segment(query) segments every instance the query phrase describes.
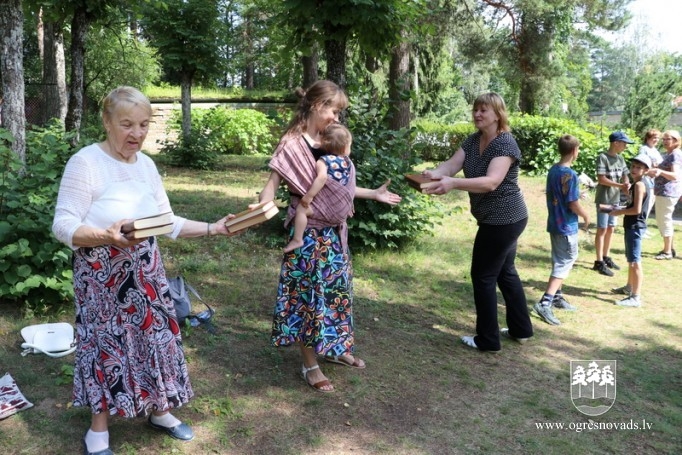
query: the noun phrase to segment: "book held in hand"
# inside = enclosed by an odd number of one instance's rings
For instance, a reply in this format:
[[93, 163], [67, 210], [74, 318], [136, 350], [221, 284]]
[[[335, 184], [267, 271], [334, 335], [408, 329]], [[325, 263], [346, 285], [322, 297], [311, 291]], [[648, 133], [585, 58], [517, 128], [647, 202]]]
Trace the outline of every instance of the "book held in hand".
[[432, 179], [422, 174], [406, 174], [405, 177], [407, 183], [413, 188], [421, 192], [428, 183], [439, 181], [436, 179]]
[[613, 211], [614, 210], [624, 209], [626, 207], [625, 206], [614, 204], [599, 204], [599, 212], [604, 213], [609, 213]]
[[279, 211], [279, 209], [272, 200], [258, 204], [254, 209], [248, 209], [236, 214], [234, 218], [225, 222], [225, 225], [229, 233], [234, 233], [255, 225], [261, 224], [275, 216]]
[[155, 226], [147, 228], [133, 230], [125, 233], [125, 237], [130, 240], [144, 238], [152, 236], [168, 234], [173, 231], [173, 222], [168, 224], [159, 226]]
[[173, 220], [173, 216], [172, 212], [166, 212], [160, 214], [136, 219], [130, 222], [123, 224], [121, 228], [121, 232], [126, 233], [137, 230], [156, 227], [172, 224]]

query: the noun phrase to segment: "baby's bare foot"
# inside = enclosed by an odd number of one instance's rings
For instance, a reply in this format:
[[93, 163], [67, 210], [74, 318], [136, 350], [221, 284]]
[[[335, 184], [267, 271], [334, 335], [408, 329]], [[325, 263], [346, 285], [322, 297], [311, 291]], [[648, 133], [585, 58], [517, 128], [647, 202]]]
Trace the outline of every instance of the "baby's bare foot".
[[296, 249], [301, 247], [304, 243], [303, 240], [296, 240], [292, 239], [284, 248], [283, 252], [286, 253], [290, 252]]

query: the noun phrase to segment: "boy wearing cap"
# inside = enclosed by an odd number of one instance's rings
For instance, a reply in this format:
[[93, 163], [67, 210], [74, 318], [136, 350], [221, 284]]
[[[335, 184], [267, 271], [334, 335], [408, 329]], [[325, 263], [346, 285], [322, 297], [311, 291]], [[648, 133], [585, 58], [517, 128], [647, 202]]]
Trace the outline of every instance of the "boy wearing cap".
[[589, 215], [580, 202], [580, 192], [578, 175], [571, 167], [572, 163], [578, 158], [580, 142], [573, 136], [564, 134], [558, 141], [558, 149], [561, 156], [559, 161], [551, 167], [548, 173], [546, 183], [546, 202], [548, 211], [547, 230], [550, 234], [551, 248], [552, 268], [545, 292], [539, 302], [534, 305], [533, 309], [544, 321], [551, 325], [559, 325], [560, 321], [553, 313], [553, 307], [571, 311], [576, 310], [574, 306], [570, 305], [563, 296], [562, 289], [563, 280], [568, 276], [578, 256], [578, 242], [579, 216], [583, 219], [585, 230], [589, 225]]
[[621, 191], [628, 192], [630, 187], [627, 166], [621, 154], [626, 149], [628, 144], [634, 143], [623, 131], [615, 131], [609, 135], [610, 144], [609, 149], [598, 156], [596, 166], [596, 171], [598, 179], [598, 184], [596, 188], [595, 201], [597, 208], [597, 229], [595, 240], [596, 259], [593, 268], [601, 274], [608, 276], [614, 276], [612, 269], [618, 270], [621, 268], [615, 264], [609, 255], [612, 237], [617, 221], [611, 213], [604, 213], [599, 210], [599, 205], [617, 205], [620, 200]]
[[631, 160], [630, 172], [634, 182], [630, 189], [626, 208], [613, 210], [609, 213], [614, 216], [625, 215], [623, 220], [626, 258], [628, 263], [628, 280], [626, 285], [612, 290], [617, 293], [628, 294], [626, 298], [615, 302], [616, 306], [637, 307], [641, 306], [640, 291], [643, 279], [643, 271], [641, 265], [641, 240], [646, 229], [647, 209], [647, 201], [648, 197], [646, 185], [642, 180], [643, 176], [652, 168], [652, 160], [646, 155], [640, 154]]

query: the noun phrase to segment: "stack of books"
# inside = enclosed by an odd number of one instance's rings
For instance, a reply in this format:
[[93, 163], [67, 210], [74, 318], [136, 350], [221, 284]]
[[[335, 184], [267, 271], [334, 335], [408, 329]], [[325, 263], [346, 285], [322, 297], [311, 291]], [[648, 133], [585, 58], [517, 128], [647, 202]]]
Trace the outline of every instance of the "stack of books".
[[173, 224], [172, 222], [173, 216], [172, 212], [166, 212], [161, 214], [140, 218], [125, 224], [121, 226], [121, 231], [129, 240], [144, 238], [152, 236], [168, 234], [173, 231]]
[[262, 223], [274, 217], [279, 211], [278, 207], [277, 207], [272, 200], [258, 204], [255, 208], [245, 210], [236, 214], [234, 218], [227, 221], [225, 225], [229, 233], [234, 233], [242, 230]]

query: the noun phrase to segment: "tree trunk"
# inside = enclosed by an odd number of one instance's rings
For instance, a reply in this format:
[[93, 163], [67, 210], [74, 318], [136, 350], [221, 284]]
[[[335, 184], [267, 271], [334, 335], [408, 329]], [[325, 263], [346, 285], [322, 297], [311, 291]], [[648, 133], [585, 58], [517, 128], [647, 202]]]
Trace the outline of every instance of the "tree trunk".
[[247, 90], [254, 90], [255, 70], [255, 65], [253, 62], [249, 62], [246, 64], [243, 88]]
[[345, 73], [346, 71], [346, 42], [345, 39], [341, 41], [337, 40], [325, 40], [325, 50], [327, 61], [327, 79], [336, 83], [340, 87], [345, 89], [346, 83]]
[[409, 128], [410, 122], [410, 101], [408, 93], [410, 89], [409, 58], [409, 45], [404, 41], [392, 49], [389, 71], [389, 101], [390, 105], [389, 128], [395, 131], [405, 128]]
[[242, 37], [244, 44], [244, 56], [246, 62], [244, 72], [244, 78], [242, 86], [247, 90], [254, 90], [255, 59], [254, 50], [254, 40], [252, 36], [252, 24], [253, 20], [249, 14], [245, 19], [244, 30]]
[[50, 119], [57, 118], [60, 122], [64, 122], [67, 110], [67, 100], [64, 47], [62, 29], [61, 24], [50, 22], [44, 23], [44, 44], [43, 77], [45, 108], [43, 112], [43, 123], [47, 123]]
[[71, 26], [71, 77], [68, 110], [65, 121], [65, 130], [75, 132], [71, 145], [75, 147], [79, 141], [79, 134], [83, 113], [84, 91], [84, 71], [85, 45], [87, 34], [91, 18], [84, 6], [75, 11]]
[[193, 76], [188, 73], [182, 73], [181, 90], [181, 99], [182, 121], [182, 133], [184, 141], [189, 141], [191, 134], [191, 93]]
[[2, 0], [0, 4], [0, 73], [2, 77], [2, 92], [4, 97], [0, 105], [0, 125], [8, 130], [15, 140], [11, 145], [11, 150], [18, 156], [22, 163], [26, 163], [25, 114], [24, 95], [25, 91], [23, 69], [23, 12], [21, 0]]
[[531, 115], [535, 115], [536, 111], [537, 85], [530, 75], [526, 75], [521, 82], [519, 98], [519, 108], [520, 112]]
[[303, 74], [303, 88], [307, 88], [309, 87], [318, 80], [318, 69], [319, 57], [318, 48], [317, 44], [314, 44], [311, 50], [311, 56], [302, 56]]

